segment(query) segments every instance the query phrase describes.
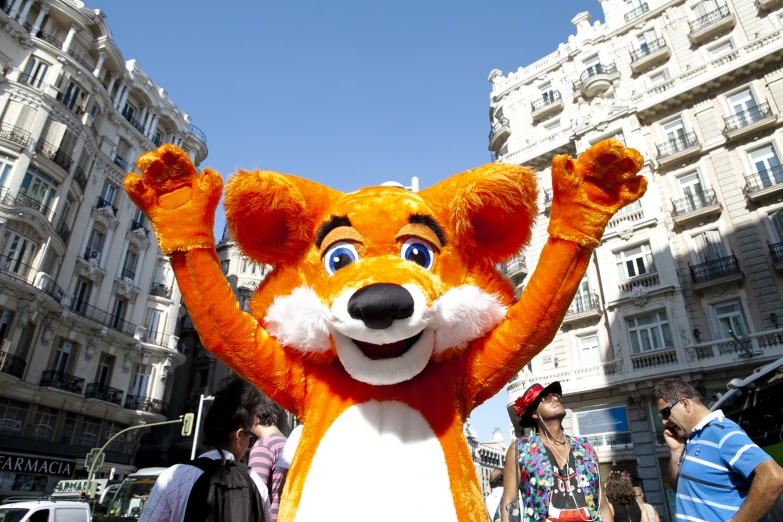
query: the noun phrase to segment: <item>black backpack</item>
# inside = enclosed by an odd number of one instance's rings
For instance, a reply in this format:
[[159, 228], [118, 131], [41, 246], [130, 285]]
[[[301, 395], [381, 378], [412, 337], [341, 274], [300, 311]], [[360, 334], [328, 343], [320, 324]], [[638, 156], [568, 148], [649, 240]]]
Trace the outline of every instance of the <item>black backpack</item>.
[[232, 460], [214, 460], [207, 458], [199, 458], [186, 463], [200, 469], [204, 472], [196, 481], [191, 490], [185, 510], [184, 522], [264, 522], [263, 500], [249, 473], [250, 468], [246, 465]]

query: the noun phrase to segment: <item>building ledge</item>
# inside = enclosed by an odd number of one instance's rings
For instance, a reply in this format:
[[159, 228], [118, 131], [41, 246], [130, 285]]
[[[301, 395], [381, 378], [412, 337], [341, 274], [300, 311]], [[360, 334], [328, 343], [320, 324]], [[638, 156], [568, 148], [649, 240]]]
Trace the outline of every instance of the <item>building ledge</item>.
[[767, 116], [747, 124], [731, 130], [727, 128], [724, 132], [725, 137], [729, 140], [735, 140], [749, 135], [759, 131], [776, 125], [777, 121], [777, 117], [773, 112]]
[[661, 44], [650, 47], [648, 52], [635, 51], [632, 55], [631, 69], [636, 73], [640, 73], [653, 65], [666, 60], [671, 56], [671, 51], [663, 39], [660, 39]]
[[739, 272], [721, 277], [693, 284], [693, 290], [699, 290], [713, 286], [725, 284], [735, 282], [740, 282], [744, 279], [744, 275], [740, 270]]
[[706, 15], [695, 22], [691, 22], [691, 30], [689, 34], [689, 38], [692, 43], [697, 44], [720, 32], [725, 31], [734, 27], [736, 23], [736, 18], [735, 14], [729, 11], [728, 7], [724, 5], [715, 11]]
[[564, 108], [564, 103], [558, 92], [553, 100], [548, 102], [544, 100], [537, 100], [530, 105], [532, 110], [531, 115], [533, 120], [538, 121], [552, 114], [562, 111]]

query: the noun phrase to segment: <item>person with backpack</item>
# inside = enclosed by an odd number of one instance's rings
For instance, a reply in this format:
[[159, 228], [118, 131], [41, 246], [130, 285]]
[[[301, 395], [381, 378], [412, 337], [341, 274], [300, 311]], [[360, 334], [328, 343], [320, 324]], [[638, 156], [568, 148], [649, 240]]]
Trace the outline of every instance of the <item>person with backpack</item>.
[[258, 475], [247, 466], [239, 461], [257, 440], [254, 430], [257, 423], [262, 396], [259, 391], [243, 380], [235, 376], [227, 378], [218, 391], [204, 421], [202, 443], [211, 449], [192, 461], [170, 467], [159, 476], [144, 506], [138, 522], [272, 522], [268, 490]]

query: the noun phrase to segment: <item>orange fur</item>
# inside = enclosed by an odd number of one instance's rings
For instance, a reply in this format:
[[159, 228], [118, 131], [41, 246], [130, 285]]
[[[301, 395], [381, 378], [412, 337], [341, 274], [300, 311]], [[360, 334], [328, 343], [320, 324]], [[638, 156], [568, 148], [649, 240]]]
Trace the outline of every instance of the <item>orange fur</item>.
[[[535, 178], [523, 167], [494, 164], [463, 173], [416, 194], [398, 188], [373, 187], [346, 195], [300, 178], [269, 172], [240, 172], [229, 181], [226, 191], [226, 216], [234, 238], [250, 257], [276, 266], [251, 301], [251, 314], [243, 313], [223, 276], [212, 244], [205, 244], [202, 237], [212, 222], [220, 188], [209, 171], [199, 178], [185, 154], [169, 144], [142, 157], [138, 164], [145, 177], [128, 174], [125, 190], [151, 219], [164, 251], [171, 253], [172, 265], [189, 312], [205, 346], [230, 367], [304, 421], [305, 429], [286, 485], [279, 521], [294, 521], [315, 456], [329, 428], [351, 407], [373, 401], [403, 403], [422, 414], [443, 450], [456, 516], [459, 521], [486, 520], [486, 511], [461, 426], [472, 410], [497, 392], [554, 337], [588, 265], [592, 247], [597, 245], [606, 223], [615, 211], [643, 195], [647, 180], [635, 176], [641, 166], [641, 156], [615, 141], [606, 141], [591, 148], [576, 161], [560, 156], [553, 163], [554, 199], [549, 229], [551, 237], [541, 253], [541, 260], [519, 301], [514, 303], [513, 289], [494, 267], [520, 250], [527, 242], [537, 212]], [[470, 339], [465, 349], [447, 346], [414, 375], [399, 382], [377, 385], [358, 378], [341, 362], [333, 330], [329, 330], [329, 343], [322, 349], [305, 353], [293, 346], [281, 344], [267, 332], [272, 308], [299, 288], [308, 288], [328, 310], [345, 293], [379, 282], [416, 287], [430, 308], [451, 291], [471, 284], [509, 308], [504, 318], [485, 334]], [[360, 258], [329, 276], [324, 267], [323, 252], [314, 242], [319, 225], [334, 215], [349, 220], [353, 231], [345, 236]], [[446, 242], [437, 251], [430, 271], [400, 256], [401, 243], [418, 229], [409, 225], [410, 216], [428, 216], [442, 227]], [[176, 197], [169, 206], [164, 195], [192, 186], [192, 198]], [[390, 502], [406, 502], [389, 490]], [[325, 512], [326, 519], [338, 518], [338, 513]], [[451, 333], [435, 330], [434, 338]], [[410, 472], [419, 473], [414, 462]]]

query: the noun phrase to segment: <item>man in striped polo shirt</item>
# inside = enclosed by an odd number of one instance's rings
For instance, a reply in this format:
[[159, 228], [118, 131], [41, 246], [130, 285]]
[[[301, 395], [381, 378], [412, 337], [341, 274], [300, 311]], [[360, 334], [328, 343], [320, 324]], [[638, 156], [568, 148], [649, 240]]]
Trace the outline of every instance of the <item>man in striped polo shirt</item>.
[[275, 522], [278, 515], [280, 500], [287, 470], [276, 464], [286, 442], [286, 438], [276, 426], [281, 410], [274, 402], [264, 396], [258, 408], [258, 424], [254, 430], [259, 439], [250, 451], [248, 464], [261, 478], [262, 482], [267, 486], [271, 503], [271, 521]]
[[768, 520], [767, 514], [783, 495], [783, 471], [770, 456], [758, 447], [737, 424], [724, 417], [720, 410], [712, 412], [705, 406], [698, 391], [690, 384], [676, 378], [662, 381], [655, 386], [652, 393], [653, 404], [657, 407], [665, 428], [664, 438], [670, 450], [669, 481], [676, 490], [676, 518], [680, 521], [729, 521], [738, 522]]

